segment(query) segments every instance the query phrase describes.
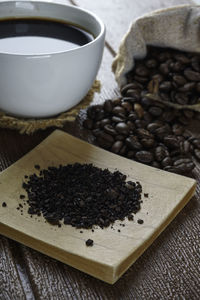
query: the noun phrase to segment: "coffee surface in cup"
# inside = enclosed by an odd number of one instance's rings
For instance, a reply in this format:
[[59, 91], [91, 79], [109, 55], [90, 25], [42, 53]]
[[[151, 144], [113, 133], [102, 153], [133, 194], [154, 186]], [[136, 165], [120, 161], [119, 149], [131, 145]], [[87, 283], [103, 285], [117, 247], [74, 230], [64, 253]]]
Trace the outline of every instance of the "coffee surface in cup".
[[59, 20], [46, 19], [34, 18], [23, 18], [17, 19], [11, 18], [13, 19], [4, 19], [0, 20], [0, 53], [21, 54], [44, 54], [60, 52], [70, 50], [84, 45], [92, 41], [95, 38], [89, 32], [82, 28], [76, 25], [72, 24]]

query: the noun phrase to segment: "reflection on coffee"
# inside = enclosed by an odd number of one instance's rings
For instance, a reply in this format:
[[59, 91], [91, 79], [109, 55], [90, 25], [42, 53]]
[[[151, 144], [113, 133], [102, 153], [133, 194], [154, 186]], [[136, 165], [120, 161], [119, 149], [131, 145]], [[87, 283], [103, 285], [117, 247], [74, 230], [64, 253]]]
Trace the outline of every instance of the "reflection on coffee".
[[59, 52], [69, 50], [82, 46], [92, 41], [94, 38], [91, 34], [84, 29], [79, 27], [75, 25], [70, 24], [64, 21], [48, 19], [30, 18], [22, 18], [18, 19], [6, 19], [0, 20], [0, 53], [29, 54], [43, 54], [48, 53]]

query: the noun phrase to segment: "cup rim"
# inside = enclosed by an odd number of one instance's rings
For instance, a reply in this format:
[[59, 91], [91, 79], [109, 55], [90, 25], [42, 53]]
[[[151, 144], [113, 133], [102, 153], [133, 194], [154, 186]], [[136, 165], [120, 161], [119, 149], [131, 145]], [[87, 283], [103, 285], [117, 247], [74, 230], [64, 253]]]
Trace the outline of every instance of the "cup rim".
[[[36, 54], [38, 53], [31, 53], [27, 54], [10, 52], [8, 53], [4, 52], [0, 52], [0, 55], [4, 55], [22, 57], [35, 57], [33, 58], [40, 57], [47, 57], [50, 55], [55, 55], [68, 53], [80, 51], [84, 48], [90, 47], [91, 45], [95, 43], [102, 38], [105, 34], [106, 29], [105, 25], [101, 19], [94, 13], [86, 9], [81, 8], [76, 6], [70, 5], [63, 3], [59, 2], [41, 1], [35, 1], [29, 0], [31, 1], [23, 0], [14, 0], [8, 1], [10, 0], [6, 0], [4, 1], [0, 1], [0, 6], [7, 3], [32, 3], [37, 4], [48, 5], [53, 6], [68, 7], [71, 9], [77, 10], [81, 12], [89, 15], [93, 17], [100, 26], [100, 31], [99, 33], [93, 40], [86, 44], [78, 47], [76, 48], [60, 51], [48, 52], [42, 53]], [[51, 17], [46, 17], [44, 18], [51, 21]], [[87, 29], [83, 27], [86, 31]], [[56, 19], [59, 20], [59, 18]]]

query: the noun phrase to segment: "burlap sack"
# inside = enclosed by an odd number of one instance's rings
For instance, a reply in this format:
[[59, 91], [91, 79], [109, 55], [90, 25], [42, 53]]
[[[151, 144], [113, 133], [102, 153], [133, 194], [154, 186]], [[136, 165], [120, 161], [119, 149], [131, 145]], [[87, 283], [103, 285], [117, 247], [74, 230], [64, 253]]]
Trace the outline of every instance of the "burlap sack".
[[130, 71], [134, 66], [134, 59], [143, 58], [146, 56], [147, 49], [147, 45], [174, 48], [181, 50], [193, 52], [200, 52], [200, 6], [182, 5], [149, 13], [134, 21], [122, 41], [117, 55], [114, 60], [112, 67], [117, 82], [120, 88], [126, 83], [126, 73]]

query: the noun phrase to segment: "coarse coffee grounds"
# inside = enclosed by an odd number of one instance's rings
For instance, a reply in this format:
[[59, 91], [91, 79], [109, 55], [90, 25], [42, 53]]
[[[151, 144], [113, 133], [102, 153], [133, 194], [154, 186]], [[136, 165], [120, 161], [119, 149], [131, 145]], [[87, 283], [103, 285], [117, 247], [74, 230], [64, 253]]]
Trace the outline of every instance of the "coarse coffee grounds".
[[94, 241], [90, 239], [89, 239], [85, 242], [86, 244], [86, 246], [93, 246]]
[[195, 118], [200, 119], [200, 114], [191, 110], [186, 109], [180, 110], [169, 107], [164, 104], [147, 97], [150, 94], [158, 94], [165, 102], [183, 105], [200, 103], [200, 54], [187, 53], [172, 49], [149, 47], [147, 55], [144, 59], [135, 61], [135, 67], [127, 75], [127, 84], [121, 88], [121, 97], [114, 99], [108, 99], [102, 105], [90, 106], [87, 110], [87, 117], [83, 124], [84, 127], [91, 131], [97, 145], [112, 152], [142, 163], [171, 172], [186, 175], [190, 175], [195, 166], [194, 159], [200, 160], [200, 138], [196, 138], [187, 128]]
[[118, 171], [112, 173], [107, 169], [101, 169], [90, 164], [85, 164], [75, 163], [57, 167], [51, 167], [38, 171], [38, 175], [34, 173], [24, 181], [22, 186], [26, 190], [28, 197], [27, 203], [29, 204], [28, 213], [32, 215], [37, 214], [42, 214], [47, 221], [55, 225], [60, 225], [60, 221], [64, 219], [64, 224], [68, 224], [78, 228], [92, 228], [92, 226], [97, 225], [103, 228], [108, 226], [117, 220], [124, 220], [124, 218], [129, 216], [129, 220], [133, 220], [132, 214], [140, 211], [142, 187], [139, 182], [126, 181], [126, 176]]

